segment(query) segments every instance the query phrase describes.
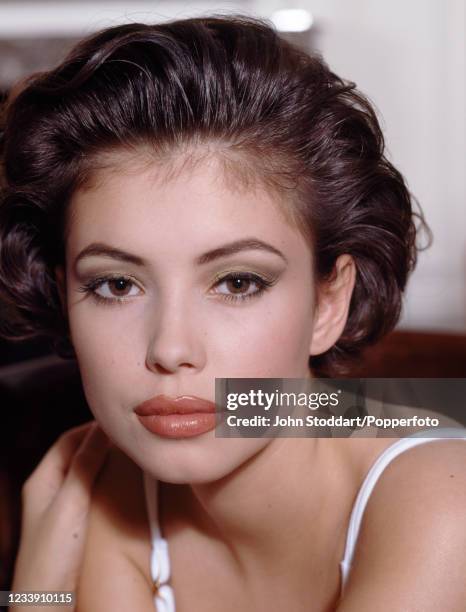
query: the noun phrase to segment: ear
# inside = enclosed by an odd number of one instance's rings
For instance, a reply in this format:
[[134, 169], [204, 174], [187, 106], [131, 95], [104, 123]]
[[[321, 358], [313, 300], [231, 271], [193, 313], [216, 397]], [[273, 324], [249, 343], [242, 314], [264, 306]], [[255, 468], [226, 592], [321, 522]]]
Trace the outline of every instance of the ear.
[[351, 256], [344, 254], [337, 259], [331, 279], [321, 284], [318, 289], [317, 301], [315, 315], [313, 333], [310, 346], [310, 355], [317, 355], [325, 352], [335, 344], [341, 335], [347, 320], [351, 298], [355, 283], [356, 273], [356, 266]]
[[66, 286], [66, 279], [64, 267], [63, 265], [59, 265], [54, 268], [55, 277], [63, 313], [66, 317], [67, 311]]

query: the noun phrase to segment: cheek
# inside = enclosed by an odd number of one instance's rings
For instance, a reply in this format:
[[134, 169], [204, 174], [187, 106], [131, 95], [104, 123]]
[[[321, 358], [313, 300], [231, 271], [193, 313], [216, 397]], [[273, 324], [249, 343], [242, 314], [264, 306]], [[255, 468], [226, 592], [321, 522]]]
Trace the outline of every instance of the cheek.
[[104, 398], [106, 404], [116, 406], [122, 403], [121, 390], [121, 383], [125, 382], [128, 375], [128, 365], [133, 358], [128, 353], [128, 335], [122, 332], [121, 320], [107, 312], [107, 314], [101, 312], [97, 317], [87, 305], [80, 308], [76, 308], [69, 313], [69, 320], [71, 337], [79, 366], [83, 387], [87, 401], [95, 417]]
[[[312, 296], [306, 290], [292, 293], [278, 295], [268, 301], [265, 307], [246, 308], [241, 312], [235, 314], [235, 321], [218, 321], [213, 334], [220, 342], [216, 342], [217, 362], [215, 377], [255, 377], [259, 378], [308, 377], [309, 348], [313, 329], [313, 315]], [[220, 373], [220, 364], [225, 367], [224, 373]]]

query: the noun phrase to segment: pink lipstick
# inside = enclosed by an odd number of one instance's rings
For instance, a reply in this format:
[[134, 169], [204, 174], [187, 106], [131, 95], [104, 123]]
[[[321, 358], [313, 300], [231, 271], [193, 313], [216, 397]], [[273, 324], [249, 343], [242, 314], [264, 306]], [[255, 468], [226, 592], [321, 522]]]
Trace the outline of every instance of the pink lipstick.
[[196, 436], [211, 430], [216, 426], [216, 405], [212, 402], [193, 396], [186, 395], [175, 398], [170, 398], [165, 395], [158, 395], [143, 402], [134, 411], [142, 425], [150, 432], [167, 438], [186, 438]]

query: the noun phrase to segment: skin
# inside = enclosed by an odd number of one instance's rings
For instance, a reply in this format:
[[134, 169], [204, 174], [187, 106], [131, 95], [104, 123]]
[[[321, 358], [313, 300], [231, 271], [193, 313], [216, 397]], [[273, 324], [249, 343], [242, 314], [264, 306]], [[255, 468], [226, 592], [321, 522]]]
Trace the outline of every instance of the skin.
[[[92, 489], [107, 457], [111, 445], [98, 424], [94, 421], [71, 429], [61, 435], [57, 441], [47, 452], [32, 474], [23, 485], [22, 494], [21, 539], [15, 563], [14, 579], [11, 588], [13, 592], [48, 590], [74, 591], [82, 569], [91, 505]], [[31, 606], [11, 606], [16, 612], [27, 610], [47, 610], [49, 606]], [[57, 610], [70, 610], [70, 606], [55, 606]]]

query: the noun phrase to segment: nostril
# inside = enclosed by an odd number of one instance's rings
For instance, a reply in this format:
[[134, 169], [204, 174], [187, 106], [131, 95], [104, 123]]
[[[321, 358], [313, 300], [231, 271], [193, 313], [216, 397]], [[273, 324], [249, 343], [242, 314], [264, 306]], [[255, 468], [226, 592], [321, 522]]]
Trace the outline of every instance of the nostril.
[[159, 363], [153, 364], [151, 368], [153, 370], [157, 372], [155, 373], [162, 374], [171, 374], [175, 372], [178, 368], [182, 367], [186, 367], [191, 369], [194, 367], [191, 363], [184, 362], [172, 368], [168, 368]]
[[170, 374], [171, 372], [170, 370], [159, 364], [156, 364], [152, 367], [158, 372], [156, 373], [165, 374]]

